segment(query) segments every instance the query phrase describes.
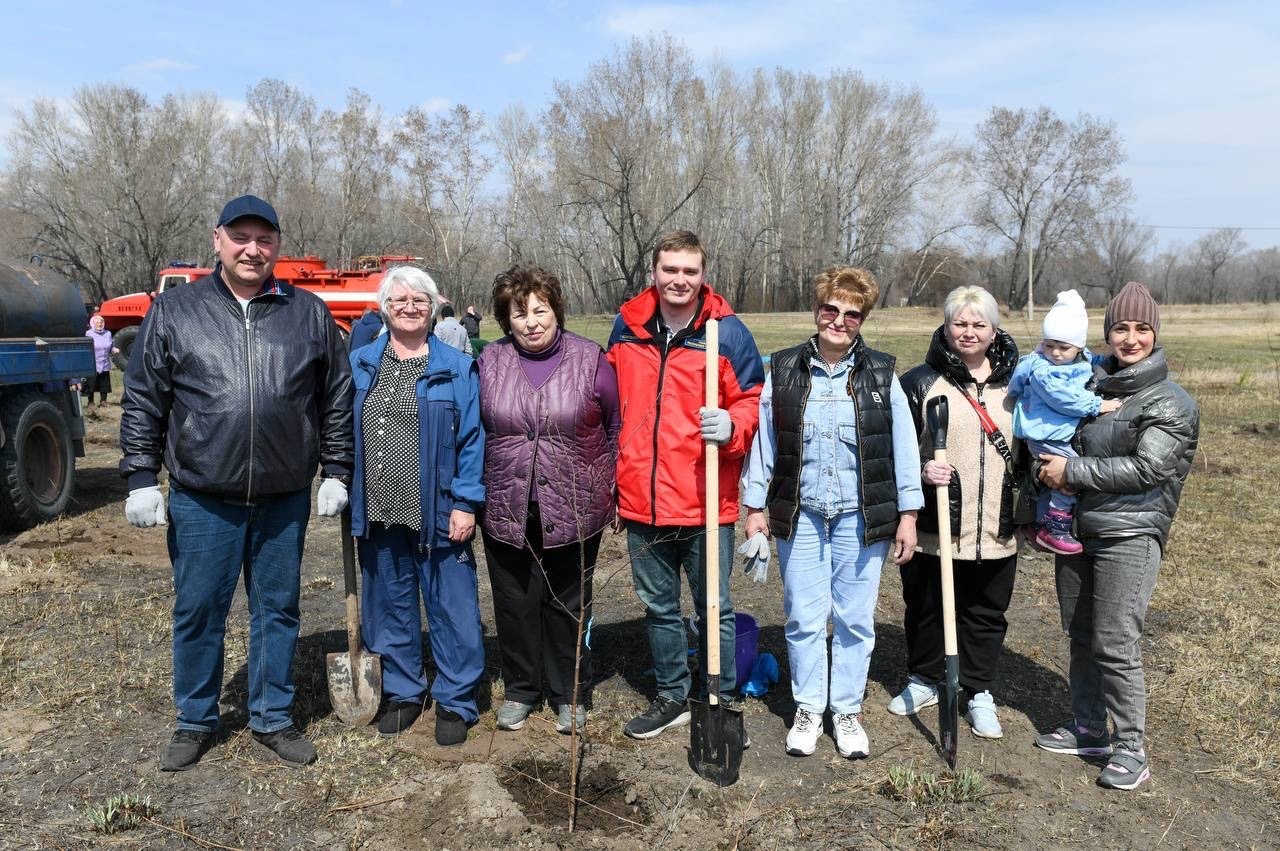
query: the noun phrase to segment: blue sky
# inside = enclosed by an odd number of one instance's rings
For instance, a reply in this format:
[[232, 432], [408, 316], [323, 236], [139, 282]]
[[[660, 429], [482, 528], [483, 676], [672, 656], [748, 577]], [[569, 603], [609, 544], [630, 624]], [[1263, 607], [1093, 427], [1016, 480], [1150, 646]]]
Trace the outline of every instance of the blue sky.
[[[1084, 111], [1114, 121], [1125, 139], [1128, 160], [1122, 171], [1135, 185], [1135, 216], [1144, 224], [1244, 228], [1254, 247], [1280, 243], [1280, 3], [1094, 2], [1053, 3], [796, 0], [789, 2], [662, 3], [531, 0], [525, 3], [432, 3], [410, 0], [343, 2], [192, 3], [122, 0], [112, 3], [47, 0], [9, 9], [0, 39], [0, 133], [8, 133], [13, 112], [37, 97], [66, 98], [81, 84], [119, 81], [156, 96], [172, 91], [214, 92], [235, 112], [249, 87], [265, 76], [280, 78], [312, 94], [322, 106], [340, 107], [350, 86], [362, 89], [391, 115], [414, 105], [436, 109], [462, 102], [491, 116], [516, 101], [535, 113], [550, 99], [554, 80], [579, 80], [591, 63], [612, 53], [630, 37], [664, 29], [701, 57], [722, 59], [740, 70], [780, 66], [822, 73], [837, 66], [857, 69], [870, 79], [919, 87], [937, 110], [943, 133], [963, 140], [993, 105], [1014, 108], [1047, 105], [1066, 118]], [[1190, 242], [1201, 230], [1159, 230], [1161, 243]]]

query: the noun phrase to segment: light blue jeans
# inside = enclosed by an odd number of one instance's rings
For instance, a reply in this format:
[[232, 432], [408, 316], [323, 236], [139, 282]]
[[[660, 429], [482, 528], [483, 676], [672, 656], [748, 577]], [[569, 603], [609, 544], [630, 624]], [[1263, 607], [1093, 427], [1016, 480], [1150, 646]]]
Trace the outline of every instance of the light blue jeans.
[[[821, 514], [801, 508], [792, 539], [777, 541], [784, 594], [785, 634], [787, 640], [793, 696], [798, 707], [820, 716], [829, 706], [833, 713], [856, 714], [861, 710], [874, 640], [874, 615], [882, 566], [891, 545], [886, 540], [867, 547], [863, 545], [864, 520], [857, 509], [826, 520]], [[834, 624], [829, 661], [827, 652], [828, 618]]]
[[1106, 730], [1108, 713], [1115, 725], [1113, 741], [1135, 751], [1142, 751], [1145, 728], [1146, 694], [1140, 642], [1162, 555], [1161, 544], [1150, 534], [1119, 538], [1083, 538], [1084, 551], [1075, 556], [1056, 556], [1056, 583], [1063, 627], [1070, 640], [1069, 691], [1076, 723], [1097, 730]]

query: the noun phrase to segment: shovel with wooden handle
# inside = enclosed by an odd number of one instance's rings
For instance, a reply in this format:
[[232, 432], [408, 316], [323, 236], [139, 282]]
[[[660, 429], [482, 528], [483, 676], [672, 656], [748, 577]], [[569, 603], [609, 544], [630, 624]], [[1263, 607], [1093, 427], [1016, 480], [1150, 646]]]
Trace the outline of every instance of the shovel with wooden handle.
[[[720, 678], [719, 535], [719, 479], [718, 446], [713, 440], [705, 443], [705, 529], [704, 533], [706, 614], [702, 629], [706, 644], [705, 671], [707, 686], [706, 702], [691, 701], [692, 717], [689, 763], [698, 775], [722, 787], [737, 783], [744, 746], [744, 726], [741, 712], [724, 706], [720, 701]], [[706, 352], [705, 407], [718, 408], [719, 355], [718, 350], [718, 320], [709, 319], [705, 326]]]
[[329, 693], [334, 711], [343, 722], [355, 726], [366, 726], [376, 714], [380, 704], [382, 687], [380, 655], [363, 652], [361, 643], [359, 602], [357, 597], [354, 543], [351, 531], [351, 510], [349, 506], [341, 514], [341, 525], [348, 640], [348, 651], [344, 653], [330, 653], [325, 656]]
[[[936, 501], [939, 543], [944, 642], [944, 679], [939, 685], [939, 717], [940, 731], [939, 746], [950, 768], [954, 770], [957, 756], [959, 709], [959, 683], [953, 576], [953, 561], [950, 516], [949, 485], [937, 485]], [[927, 426], [932, 437], [935, 462], [946, 464], [946, 445], [948, 421], [948, 402], [944, 396], [929, 398], [926, 408]]]

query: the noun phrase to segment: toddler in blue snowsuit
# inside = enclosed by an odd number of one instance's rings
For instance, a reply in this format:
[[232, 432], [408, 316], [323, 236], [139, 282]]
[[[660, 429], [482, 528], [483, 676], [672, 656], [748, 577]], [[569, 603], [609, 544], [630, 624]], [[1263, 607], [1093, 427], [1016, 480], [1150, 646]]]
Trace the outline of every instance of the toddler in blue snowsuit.
[[[1068, 457], [1077, 457], [1071, 443], [1080, 419], [1114, 411], [1121, 405], [1118, 400], [1104, 400], [1089, 389], [1094, 361], [1103, 356], [1092, 355], [1084, 348], [1088, 333], [1088, 317], [1083, 299], [1072, 289], [1060, 293], [1043, 322], [1043, 339], [1035, 352], [1020, 359], [1008, 387], [1008, 395], [1016, 400], [1013, 416], [1014, 435], [1026, 440], [1033, 455], [1044, 453]], [[1053, 490], [1046, 506], [1043, 502], [1032, 544], [1041, 549], [1068, 555], [1079, 553], [1082, 547], [1071, 532], [1076, 498], [1073, 492]]]

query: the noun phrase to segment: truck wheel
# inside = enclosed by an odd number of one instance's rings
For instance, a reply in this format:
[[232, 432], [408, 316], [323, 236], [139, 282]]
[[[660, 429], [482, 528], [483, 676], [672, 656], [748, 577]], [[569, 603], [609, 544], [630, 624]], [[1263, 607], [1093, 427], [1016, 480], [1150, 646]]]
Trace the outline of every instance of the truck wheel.
[[127, 369], [132, 348], [139, 330], [138, 326], [128, 326], [115, 333], [113, 337], [113, 346], [118, 349], [118, 353], [112, 355], [112, 360], [116, 367], [123, 372]]
[[68, 426], [60, 410], [39, 393], [24, 393], [5, 399], [0, 404], [0, 420], [3, 424], [5, 441], [0, 450], [0, 527], [12, 531], [20, 531], [56, 517], [66, 510], [74, 489], [74, 454]]

